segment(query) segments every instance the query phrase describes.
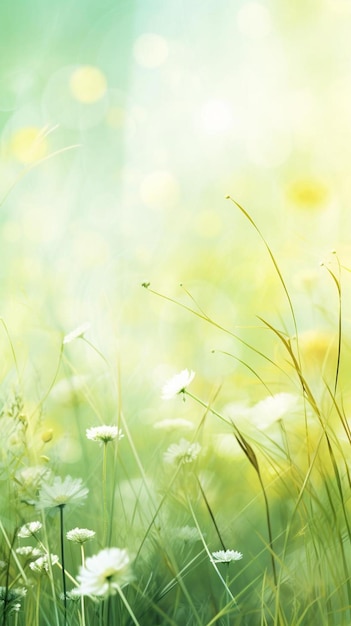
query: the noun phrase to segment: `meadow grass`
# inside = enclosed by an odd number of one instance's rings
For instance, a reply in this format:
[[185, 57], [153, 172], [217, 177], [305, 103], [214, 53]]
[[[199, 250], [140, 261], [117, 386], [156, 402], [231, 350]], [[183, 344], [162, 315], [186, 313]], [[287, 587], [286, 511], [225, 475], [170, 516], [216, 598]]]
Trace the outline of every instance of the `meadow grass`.
[[[198, 383], [198, 373], [183, 369], [159, 391], [158, 419], [154, 428], [130, 419], [128, 406], [122, 407], [122, 387], [117, 370], [88, 338], [89, 328], [83, 325], [65, 336], [52, 360], [57, 362], [52, 381], [36, 401], [27, 399], [13, 344], [4, 320], [5, 337], [11, 348], [15, 382], [3, 384], [1, 412], [0, 626], [101, 626], [114, 625], [167, 626], [298, 626], [309, 625], [348, 626], [351, 622], [350, 539], [350, 455], [351, 433], [348, 418], [348, 339], [343, 328], [341, 266], [336, 254], [325, 268], [335, 290], [333, 341], [319, 351], [318, 369], [311, 370], [299, 332], [293, 299], [271, 248], [248, 212], [232, 200], [261, 240], [272, 263], [272, 269], [287, 303], [287, 318], [280, 324], [258, 315], [262, 332], [271, 334], [272, 352], [266, 353], [236, 328], [227, 328], [207, 314], [185, 287], [186, 302], [157, 292], [149, 283], [144, 283], [149, 298], [160, 297], [218, 331], [229, 339], [224, 355], [235, 360], [247, 387], [247, 403], [240, 402], [246, 389], [231, 389], [231, 403], [219, 384]], [[84, 364], [73, 356], [77, 341], [100, 360], [96, 381], [103, 371], [103, 386], [91, 385], [84, 375]], [[177, 417], [161, 420], [165, 402], [176, 404]], [[232, 348], [238, 343], [252, 359], [236, 357]], [[52, 425], [60, 412], [62, 416], [59, 437]], [[251, 399], [252, 379], [255, 383], [255, 395]], [[48, 405], [54, 416], [50, 423]]]

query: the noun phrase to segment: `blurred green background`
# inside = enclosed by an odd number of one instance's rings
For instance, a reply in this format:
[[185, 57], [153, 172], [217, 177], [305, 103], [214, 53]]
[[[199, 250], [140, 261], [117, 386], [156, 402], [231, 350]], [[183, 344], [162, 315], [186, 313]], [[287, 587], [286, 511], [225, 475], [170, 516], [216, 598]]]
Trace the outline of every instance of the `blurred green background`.
[[[120, 373], [130, 407], [145, 413], [144, 420], [154, 421], [153, 402], [158, 402], [160, 386], [169, 375], [187, 366], [197, 371], [199, 383], [224, 383], [224, 398], [229, 401], [235, 384], [240, 398], [261, 398], [256, 379], [234, 359], [219, 353], [226, 350], [259, 369], [264, 365], [250, 350], [192, 315], [140, 288], [143, 281], [150, 281], [153, 289], [192, 306], [180, 282], [213, 319], [272, 356], [275, 349], [268, 332], [258, 329], [257, 313], [293, 333], [284, 293], [262, 242], [244, 217], [226, 197], [228, 193], [250, 212], [274, 251], [293, 298], [301, 336], [311, 360], [323, 360], [336, 326], [337, 291], [319, 261], [331, 262], [330, 251], [336, 249], [345, 267], [350, 267], [349, 165], [351, 156], [351, 3], [347, 0], [251, 0], [136, 0], [65, 0], [58, 2], [31, 0], [4, 0], [0, 5], [1, 49], [0, 120], [1, 124], [0, 183], [1, 198], [1, 315], [11, 335], [23, 382], [30, 381], [33, 399], [43, 397], [55, 374], [62, 336], [85, 321], [92, 323], [87, 336]], [[106, 366], [95, 353], [76, 342], [66, 348], [79, 374], [98, 379]], [[4, 384], [15, 379], [11, 350], [4, 331], [0, 371]], [[58, 379], [74, 372], [60, 370]], [[275, 379], [272, 391], [279, 391], [279, 380]], [[107, 411], [101, 394], [101, 412]]]

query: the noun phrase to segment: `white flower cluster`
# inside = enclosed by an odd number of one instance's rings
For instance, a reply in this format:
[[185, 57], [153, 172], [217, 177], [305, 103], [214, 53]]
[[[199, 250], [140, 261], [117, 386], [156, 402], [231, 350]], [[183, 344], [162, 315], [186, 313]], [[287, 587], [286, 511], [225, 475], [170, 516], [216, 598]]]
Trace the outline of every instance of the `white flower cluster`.
[[237, 561], [242, 559], [244, 555], [240, 552], [233, 550], [220, 550], [218, 551], [212, 552], [212, 562], [215, 563], [228, 563], [232, 561]]
[[76, 527], [66, 533], [66, 536], [69, 541], [72, 541], [77, 543], [82, 544], [91, 539], [93, 539], [96, 533], [94, 531], [84, 528], [80, 528]]
[[27, 538], [32, 536], [39, 531], [42, 527], [42, 523], [39, 521], [35, 521], [24, 524], [20, 529], [19, 528], [17, 535], [21, 538]]
[[106, 444], [116, 439], [119, 440], [124, 437], [123, 431], [116, 426], [106, 425], [92, 427], [86, 430], [86, 435], [87, 439], [104, 444]]

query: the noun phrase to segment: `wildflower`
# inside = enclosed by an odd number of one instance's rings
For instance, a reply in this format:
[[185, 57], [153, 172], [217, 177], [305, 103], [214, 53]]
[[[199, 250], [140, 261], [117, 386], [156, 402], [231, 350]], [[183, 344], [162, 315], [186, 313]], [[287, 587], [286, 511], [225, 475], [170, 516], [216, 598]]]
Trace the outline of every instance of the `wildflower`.
[[215, 563], [228, 563], [232, 561], [237, 561], [242, 559], [244, 555], [240, 552], [233, 550], [219, 550], [221, 551], [212, 552], [212, 562]]
[[67, 532], [66, 535], [67, 539], [74, 542], [82, 544], [91, 539], [95, 536], [96, 532], [85, 528], [79, 528], [77, 527]]
[[90, 440], [106, 444], [111, 441], [115, 439], [119, 440], [124, 437], [123, 431], [116, 426], [102, 425], [104, 426], [100, 426], [92, 427], [86, 430], [86, 437]]
[[25, 596], [27, 592], [25, 588], [12, 588], [0, 586], [0, 611], [3, 616], [9, 615], [12, 613], [16, 613], [20, 610], [21, 606], [21, 601]]
[[185, 369], [179, 373], [166, 382], [162, 390], [162, 399], [170, 399], [181, 393], [184, 393], [187, 386], [191, 383], [195, 376], [195, 372], [191, 370]]
[[167, 450], [164, 454], [164, 460], [168, 463], [173, 463], [177, 464], [190, 463], [196, 460], [200, 452], [201, 448], [200, 444], [196, 442], [192, 443], [187, 440], [182, 438], [178, 444], [171, 444]]
[[282, 392], [272, 396], [270, 396], [260, 401], [250, 409], [250, 413], [252, 416], [253, 423], [259, 428], [266, 428], [283, 417], [287, 413], [296, 409], [298, 398], [294, 395], [286, 392]]
[[115, 594], [119, 587], [129, 583], [133, 579], [130, 566], [130, 558], [126, 549], [112, 548], [107, 548], [100, 551], [97, 555], [87, 558], [84, 566], [81, 566], [77, 579], [80, 585], [75, 592], [80, 595], [107, 596]]
[[88, 493], [88, 489], [82, 486], [82, 479], [74, 479], [68, 475], [63, 480], [60, 476], [55, 476], [51, 484], [42, 484], [39, 494], [39, 498], [36, 504], [37, 508], [42, 509], [59, 507], [71, 504], [79, 505], [83, 503]]
[[26, 538], [30, 537], [39, 531], [42, 527], [42, 523], [39, 521], [35, 521], [24, 524], [21, 528], [20, 528], [17, 534], [19, 538]]
[[86, 332], [90, 329], [90, 323], [83, 323], [72, 331], [66, 335], [65, 335], [63, 340], [63, 344], [67, 344], [77, 338], [82, 338]]
[[51, 470], [44, 466], [29, 466], [17, 472], [15, 478], [21, 489], [25, 491], [28, 490], [36, 490], [40, 484], [43, 479], [48, 480]]
[[59, 557], [54, 554], [46, 554], [41, 556], [34, 561], [28, 564], [32, 571], [39, 573], [44, 572], [48, 572], [50, 568], [50, 563], [51, 561], [51, 566], [57, 564], [59, 561]]
[[21, 546], [16, 549], [16, 553], [20, 555], [20, 556], [33, 557], [37, 557], [36, 558], [43, 555], [43, 553], [40, 549], [32, 547], [33, 546]]

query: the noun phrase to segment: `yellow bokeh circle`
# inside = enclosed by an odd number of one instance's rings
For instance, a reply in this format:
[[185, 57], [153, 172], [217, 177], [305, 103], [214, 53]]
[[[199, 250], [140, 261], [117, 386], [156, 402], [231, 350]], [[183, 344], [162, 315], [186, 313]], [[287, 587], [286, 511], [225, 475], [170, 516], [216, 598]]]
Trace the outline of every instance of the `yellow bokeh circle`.
[[82, 103], [87, 104], [93, 103], [103, 98], [107, 90], [107, 82], [105, 77], [99, 68], [87, 65], [88, 66], [81, 66], [74, 70], [70, 78], [70, 87], [71, 93], [74, 99]]
[[34, 126], [27, 126], [29, 127], [24, 127], [14, 132], [10, 141], [10, 152], [18, 161], [25, 164], [29, 164], [39, 160], [47, 155], [48, 147], [48, 143], [42, 129]]

